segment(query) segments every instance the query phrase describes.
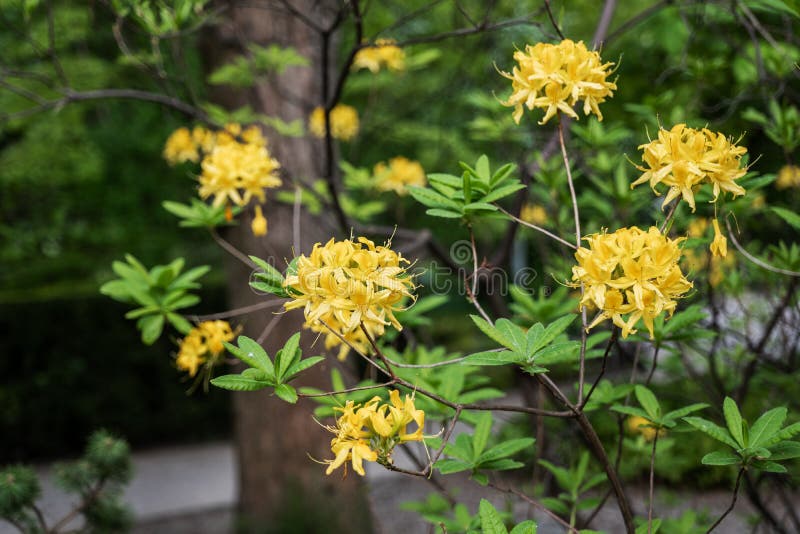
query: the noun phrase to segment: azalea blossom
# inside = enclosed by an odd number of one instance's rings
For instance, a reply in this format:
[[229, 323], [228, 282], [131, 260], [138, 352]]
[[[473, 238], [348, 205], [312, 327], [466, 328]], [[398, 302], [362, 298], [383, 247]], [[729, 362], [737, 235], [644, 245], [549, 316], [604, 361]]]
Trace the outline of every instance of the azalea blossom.
[[377, 190], [386, 191], [392, 191], [401, 196], [407, 195], [407, 186], [424, 186], [426, 183], [425, 171], [419, 162], [401, 156], [389, 159], [388, 166], [383, 162], [376, 164], [373, 171], [375, 177]]
[[[407, 395], [401, 400], [399, 391], [391, 390], [389, 403], [381, 403], [381, 398], [376, 396], [362, 406], [351, 401], [347, 401], [344, 407], [333, 408], [342, 414], [336, 418], [336, 426], [325, 427], [336, 436], [331, 441], [331, 449], [335, 459], [324, 461], [328, 466], [326, 474], [330, 474], [349, 460], [355, 472], [362, 476], [366, 475], [363, 466], [364, 461], [380, 462], [384, 464], [392, 464], [391, 455], [395, 446], [402, 443], [422, 440], [425, 417], [424, 411], [415, 408], [413, 395]], [[413, 423], [416, 427], [415, 432], [409, 432], [407, 427]]]
[[208, 362], [215, 363], [225, 350], [224, 343], [233, 340], [235, 333], [227, 321], [217, 320], [201, 322], [196, 326], [181, 340], [178, 354], [176, 360], [176, 366], [180, 369], [188, 372], [190, 376], [194, 377], [200, 367]]
[[713, 222], [714, 234], [714, 238], [710, 246], [710, 250], [713, 256], [718, 257], [727, 257], [727, 240], [720, 230], [718, 221], [714, 218]]
[[[351, 106], [341, 104], [337, 104], [329, 113], [331, 124], [331, 136], [335, 139], [346, 141], [350, 140], [358, 134], [359, 128], [359, 120], [357, 110]], [[318, 107], [314, 109], [309, 118], [309, 131], [315, 136], [319, 138], [324, 138], [326, 134], [325, 119], [325, 112], [323, 107]]]
[[505, 77], [512, 80], [512, 94], [502, 105], [515, 107], [513, 115], [514, 121], [518, 124], [525, 108], [531, 110], [538, 108], [545, 110], [545, 114], [539, 124], [543, 124], [560, 112], [577, 119], [578, 115], [573, 108], [579, 101], [583, 101], [583, 111], [585, 115], [595, 114], [601, 121], [603, 117], [599, 107], [617, 88], [616, 83], [607, 79], [612, 73], [613, 62], [603, 63], [597, 51], [589, 51], [582, 41], [576, 42], [566, 39], [557, 44], [539, 43], [532, 46], [527, 44], [524, 51], [519, 49], [513, 54], [517, 64], [510, 73], [500, 72]]
[[379, 72], [383, 66], [393, 71], [402, 71], [405, 67], [405, 51], [396, 45], [396, 41], [389, 39], [378, 39], [373, 46], [366, 45], [357, 52], [353, 60], [352, 67], [353, 70], [367, 69], [374, 73]]
[[670, 317], [677, 307], [677, 300], [686, 294], [693, 285], [684, 277], [679, 265], [682, 252], [679, 245], [685, 238], [671, 239], [663, 235], [656, 227], [652, 227], [646, 232], [636, 227], [618, 229], [615, 233], [598, 233], [583, 238], [589, 243], [589, 247], [580, 247], [574, 256], [579, 264], [573, 267], [573, 286], [584, 285], [584, 293], [580, 303], [581, 308], [594, 308], [598, 310], [596, 318], [588, 325], [589, 329], [608, 319], [621, 329], [623, 339], [636, 331], [634, 327], [641, 318], [653, 338], [653, 320], [663, 312]]
[[745, 190], [735, 181], [746, 174], [747, 168], [740, 168], [741, 157], [747, 153], [747, 149], [739, 146], [722, 134], [704, 128], [700, 130], [689, 128], [684, 124], [676, 124], [670, 131], [660, 127], [657, 139], [638, 147], [643, 151], [642, 159], [645, 166], [635, 166], [644, 174], [631, 184], [631, 188], [644, 183], [649, 183], [655, 194], [660, 195], [657, 186], [662, 184], [668, 187], [662, 208], [680, 196], [695, 211], [694, 193], [705, 183], [711, 184], [714, 197], [712, 202], [716, 202], [721, 192], [729, 192], [735, 197], [745, 194]]
[[251, 223], [251, 230], [254, 236], [263, 236], [267, 234], [268, 229], [267, 220], [263, 215], [262, 210], [260, 205], [255, 205], [254, 216]]
[[373, 339], [383, 334], [385, 326], [391, 325], [400, 331], [402, 327], [393, 312], [403, 309], [402, 301], [407, 298], [414, 299], [411, 290], [415, 287], [412, 278], [403, 266], [409, 262], [386, 246], [377, 246], [371, 241], [362, 237], [355, 241], [348, 240], [338, 241], [332, 239], [324, 245], [315, 244], [309, 256], [302, 255], [297, 259], [296, 272], [288, 275], [284, 283], [292, 299], [284, 305], [286, 310], [303, 308], [306, 320], [305, 326], [313, 331], [326, 334], [325, 344], [327, 348], [339, 347], [339, 358], [344, 360], [351, 346], [364, 353], [371, 349], [365, 329]]

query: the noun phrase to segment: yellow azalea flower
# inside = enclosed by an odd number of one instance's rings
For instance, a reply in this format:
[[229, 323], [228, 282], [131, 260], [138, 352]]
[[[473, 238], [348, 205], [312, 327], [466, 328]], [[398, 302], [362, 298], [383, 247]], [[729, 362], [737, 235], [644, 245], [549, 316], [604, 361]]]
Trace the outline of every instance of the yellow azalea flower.
[[665, 436], [666, 432], [664, 429], [657, 430], [651, 426], [652, 423], [644, 417], [636, 416], [627, 417], [626, 424], [630, 433], [642, 435], [647, 442], [651, 442], [655, 439], [657, 432], [659, 437]]
[[197, 163], [199, 161], [199, 157], [198, 147], [191, 132], [185, 127], [181, 127], [174, 131], [167, 139], [163, 152], [163, 156], [167, 162], [172, 165], [189, 161]]
[[[380, 397], [374, 397], [362, 406], [349, 400], [344, 407], [337, 407], [333, 409], [342, 414], [336, 417], [336, 426], [324, 427], [336, 436], [331, 441], [331, 449], [335, 459], [322, 462], [328, 464], [326, 475], [331, 474], [334, 470], [350, 461], [355, 472], [362, 476], [365, 474], [363, 462], [368, 461], [390, 464], [392, 451], [397, 444], [412, 441], [422, 441], [425, 416], [424, 411], [415, 409], [413, 396], [406, 395], [401, 401], [399, 391], [393, 389], [390, 393], [390, 403], [381, 403]], [[418, 428], [412, 433], [407, 433], [407, 426], [414, 422]]]
[[343, 359], [349, 351], [349, 346], [330, 330], [337, 332], [351, 345], [362, 352], [370, 352], [370, 343], [361, 328], [362, 323], [373, 339], [383, 334], [384, 327], [391, 324], [400, 331], [402, 327], [394, 316], [394, 312], [402, 309], [403, 298], [414, 298], [410, 291], [414, 288], [413, 280], [403, 265], [409, 262], [386, 246], [377, 246], [371, 241], [362, 237], [356, 241], [346, 240], [337, 242], [333, 238], [323, 246], [319, 243], [315, 244], [309, 256], [302, 255], [298, 259], [296, 272], [287, 276], [284, 284], [293, 299], [284, 304], [286, 310], [303, 308], [306, 320], [305, 327], [317, 332], [326, 334], [326, 348], [340, 347], [339, 358]]
[[393, 71], [402, 71], [405, 67], [405, 51], [396, 45], [396, 41], [389, 39], [378, 39], [373, 46], [366, 45], [357, 52], [352, 65], [353, 70], [367, 69], [374, 73], [380, 72], [381, 67], [385, 67]]
[[195, 327], [181, 340], [178, 354], [176, 360], [176, 366], [180, 369], [188, 372], [191, 377], [195, 376], [199, 367], [208, 362], [216, 362], [225, 349], [223, 343], [230, 341], [234, 338], [235, 333], [227, 321], [218, 320], [202, 322]]
[[282, 182], [277, 173], [280, 165], [270, 154], [266, 147], [259, 144], [232, 142], [219, 142], [222, 137], [218, 134], [217, 143], [209, 155], [204, 158], [201, 165], [202, 172], [199, 178], [200, 185], [199, 196], [204, 199], [214, 196], [212, 206], [222, 206], [230, 202], [236, 205], [243, 206], [247, 204], [255, 197], [261, 202], [265, 202], [265, 189], [280, 186]]
[[522, 208], [520, 214], [520, 219], [526, 222], [540, 226], [546, 223], [548, 219], [547, 211], [543, 207], [539, 205], [525, 204]]
[[200, 126], [195, 126], [192, 131], [192, 139], [195, 145], [204, 153], [209, 153], [213, 148], [216, 141], [216, 137], [215, 133]]
[[393, 191], [402, 197], [408, 193], [407, 186], [424, 186], [426, 182], [425, 172], [420, 163], [401, 156], [389, 160], [388, 168], [385, 163], [381, 162], [375, 165], [373, 172], [376, 180], [376, 188], [382, 191]]
[[676, 124], [670, 131], [660, 127], [657, 139], [638, 147], [643, 150], [642, 159], [646, 166], [635, 166], [638, 170], [643, 171], [643, 175], [631, 184], [631, 188], [648, 182], [657, 196], [661, 194], [656, 188], [660, 183], [668, 187], [662, 208], [679, 196], [695, 211], [695, 203], [694, 194], [703, 183], [711, 183], [714, 198], [712, 202], [716, 202], [721, 192], [726, 191], [736, 197], [744, 194], [745, 190], [734, 181], [746, 174], [747, 168], [740, 168], [741, 157], [747, 153], [747, 148], [740, 147], [720, 133], [713, 132], [707, 129], [698, 130], [688, 127], [684, 124]]
[[583, 100], [583, 111], [586, 116], [593, 112], [602, 121], [602, 114], [598, 108], [617, 88], [616, 83], [607, 79], [612, 72], [613, 63], [603, 63], [597, 51], [589, 51], [582, 41], [576, 42], [566, 39], [557, 44], [538, 43], [532, 46], [528, 44], [524, 51], [518, 50], [513, 54], [517, 64], [510, 73], [500, 72], [505, 77], [512, 80], [512, 94], [502, 105], [515, 107], [513, 115], [514, 121], [518, 124], [526, 106], [529, 110], [540, 108], [545, 110], [545, 115], [539, 124], [544, 124], [559, 111], [573, 118], [579, 118], [573, 108], [579, 101]]
[[251, 229], [254, 236], [262, 236], [266, 235], [268, 230], [267, 219], [263, 216], [262, 209], [260, 205], [255, 205], [255, 214], [252, 220], [251, 225]]
[[793, 165], [785, 165], [779, 170], [777, 179], [775, 182], [775, 187], [780, 190], [791, 188], [796, 188], [800, 187], [800, 167]]
[[[353, 107], [342, 104], [338, 104], [330, 111], [331, 129], [331, 136], [336, 139], [347, 141], [355, 137], [359, 130], [359, 120], [357, 111]], [[315, 136], [319, 138], [324, 138], [326, 134], [325, 123], [325, 115], [323, 107], [317, 107], [313, 111], [309, 119], [309, 130]]]
[[680, 244], [685, 238], [671, 239], [661, 234], [657, 227], [652, 227], [646, 232], [636, 227], [620, 229], [610, 234], [605, 232], [591, 235], [584, 238], [589, 244], [588, 248], [581, 246], [575, 254], [578, 265], [573, 267], [573, 288], [583, 284], [584, 293], [580, 303], [581, 308], [594, 307], [600, 312], [588, 327], [590, 329], [609, 318], [621, 331], [623, 338], [636, 331], [634, 327], [641, 318], [653, 338], [653, 319], [664, 312], [670, 317], [677, 307], [676, 299], [681, 298], [693, 286], [684, 276], [678, 264], [681, 258]]
[[714, 234], [714, 238], [710, 246], [710, 250], [713, 256], [718, 257], [727, 257], [727, 240], [720, 230], [718, 221], [714, 218], [713, 222]]

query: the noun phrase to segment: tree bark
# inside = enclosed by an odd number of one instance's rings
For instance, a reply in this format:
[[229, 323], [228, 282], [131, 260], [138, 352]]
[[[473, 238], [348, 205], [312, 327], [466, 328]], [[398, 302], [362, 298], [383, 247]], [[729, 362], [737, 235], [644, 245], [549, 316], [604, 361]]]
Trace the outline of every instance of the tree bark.
[[[263, 532], [346, 532], [356, 528], [358, 532], [371, 532], [371, 525], [364, 485], [358, 476], [324, 475], [325, 468], [311, 460], [331, 458], [330, 443], [332, 435], [315, 422], [312, 413], [315, 403], [301, 400], [297, 405], [290, 405], [267, 392], [234, 393], [235, 435], [239, 459], [240, 509], [244, 530]], [[247, 91], [224, 90], [212, 95], [215, 101], [232, 109], [248, 104], [256, 111], [287, 120], [306, 119], [313, 106], [321, 104], [321, 64], [319, 35], [306, 24], [282, 9], [238, 7], [231, 3], [226, 20], [206, 42], [206, 57], [211, 68], [235, 54], [241, 54], [246, 43], [271, 44], [293, 47], [312, 62], [309, 67], [292, 67]], [[273, 201], [269, 190], [264, 212], [269, 224], [269, 234], [263, 238], [255, 238], [250, 231], [250, 212], [240, 215], [240, 226], [226, 230], [225, 237], [240, 250], [266, 259], [282, 271], [293, 255], [309, 251], [313, 243], [331, 238], [332, 229], [305, 212], [301, 213], [299, 250], [292, 251], [294, 207]], [[268, 132], [270, 153], [281, 163], [284, 184], [289, 186], [291, 177], [322, 177], [322, 145], [313, 138], [285, 138]], [[269, 297], [256, 294], [248, 285], [251, 269], [230, 256], [226, 266], [230, 308], [249, 305]], [[302, 312], [295, 311], [282, 315], [263, 343], [271, 358], [292, 334], [302, 329]], [[292, 5], [324, 27], [332, 18], [338, 3], [330, 0], [293, 0]], [[297, 383], [330, 389], [330, 371], [335, 360], [329, 359], [305, 372]], [[258, 339], [267, 324], [282, 312], [271, 310], [247, 317], [243, 326], [245, 335]], [[318, 354], [324, 351], [321, 342], [313, 346], [317, 336], [305, 330], [300, 340], [305, 356]]]

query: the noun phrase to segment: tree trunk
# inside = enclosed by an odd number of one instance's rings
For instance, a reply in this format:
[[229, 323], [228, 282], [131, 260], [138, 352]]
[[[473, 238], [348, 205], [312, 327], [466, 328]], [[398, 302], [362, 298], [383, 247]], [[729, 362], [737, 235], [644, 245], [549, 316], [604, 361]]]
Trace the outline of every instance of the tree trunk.
[[[371, 525], [364, 484], [357, 476], [324, 475], [325, 468], [311, 460], [331, 458], [330, 441], [333, 436], [314, 421], [312, 414], [315, 403], [301, 400], [297, 405], [290, 405], [267, 392], [234, 393], [235, 433], [240, 465], [240, 510], [245, 531], [322, 533], [352, 531], [371, 532]], [[321, 104], [320, 35], [296, 18], [273, 5], [273, 9], [253, 8], [229, 8], [226, 21], [206, 43], [209, 66], [218, 65], [235, 54], [241, 54], [245, 43], [277, 44], [294, 48], [311, 62], [310, 67], [292, 67], [247, 91], [221, 91], [213, 96], [215, 100], [231, 109], [249, 104], [255, 111], [287, 120], [305, 119], [313, 106]], [[228, 230], [224, 236], [243, 252], [265, 258], [282, 271], [293, 256], [293, 207], [275, 202], [269, 192], [264, 210], [270, 228], [266, 238], [255, 238], [249, 230], [250, 213], [241, 214], [239, 226]], [[270, 153], [280, 162], [285, 185], [289, 185], [291, 177], [309, 178], [322, 176], [322, 144], [313, 138], [285, 138], [268, 132]], [[266, 297], [255, 293], [248, 285], [251, 269], [231, 256], [227, 264], [230, 308], [235, 308], [263, 301]], [[293, 311], [280, 317], [263, 344], [271, 358], [291, 335], [302, 328], [303, 319], [301, 311]], [[313, 243], [330, 238], [332, 230], [303, 211], [299, 217], [301, 230], [298, 254], [309, 251]], [[333, 1], [304, 0], [291, 2], [294, 7], [324, 26], [338, 4]], [[330, 389], [330, 369], [334, 361], [329, 359], [305, 372], [297, 383]], [[257, 339], [267, 324], [281, 313], [280, 309], [271, 309], [246, 317], [244, 334]], [[324, 351], [321, 342], [312, 348], [316, 335], [306, 331], [301, 337], [304, 356], [318, 354]]]

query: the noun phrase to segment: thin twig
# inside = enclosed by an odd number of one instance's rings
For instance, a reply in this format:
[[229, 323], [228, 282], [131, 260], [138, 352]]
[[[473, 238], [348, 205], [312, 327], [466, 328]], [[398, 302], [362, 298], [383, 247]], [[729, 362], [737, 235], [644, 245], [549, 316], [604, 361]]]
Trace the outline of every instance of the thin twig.
[[528, 503], [541, 510], [548, 516], [568, 530], [568, 532], [577, 534], [579, 531], [556, 514], [551, 511], [545, 506], [534, 499], [513, 488], [502, 488], [490, 482], [488, 486], [498, 491], [512, 494], [522, 499]]
[[792, 271], [775, 267], [752, 255], [745, 250], [739, 243], [734, 236], [734, 233], [728, 219], [725, 220], [728, 231], [728, 237], [734, 245], [736, 249], [750, 261], [755, 264], [769, 271], [794, 277], [800, 277], [800, 272]]
[[550, 0], [545, 0], [545, 8], [551, 24], [559, 36], [562, 40], [566, 39], [561, 29], [556, 21], [551, 9]]
[[726, 517], [734, 508], [738, 497], [738, 492], [744, 472], [745, 472], [745, 467], [741, 467], [738, 473], [733, 492], [732, 500], [728, 507], [723, 513], [708, 530], [707, 534], [713, 531]]
[[361, 391], [382, 388], [388, 387], [394, 384], [394, 381], [390, 381], [385, 383], [371, 385], [354, 387], [340, 390], [311, 394], [298, 393], [299, 397], [307, 398], [322, 397], [332, 396], [337, 395]]
[[652, 523], [654, 500], [654, 472], [656, 452], [659, 431], [656, 428], [655, 438], [654, 436], [650, 461], [649, 484], [649, 493], [648, 516], [648, 534], [652, 534]]
[[276, 314], [269, 322], [265, 327], [261, 333], [256, 340], [259, 345], [263, 343], [271, 332], [284, 316], [284, 314]]
[[224, 319], [244, 315], [264, 309], [282, 305], [286, 301], [276, 298], [250, 305], [218, 313], [205, 315], [186, 315], [187, 319], [199, 322]]
[[551, 232], [534, 224], [525, 221], [515, 216], [499, 206], [496, 206], [499, 210], [513, 220], [524, 226], [531, 228], [541, 233], [574, 250], [577, 250], [576, 246]]
[[220, 236], [216, 229], [211, 228], [210, 233], [215, 242], [230, 254], [249, 267], [253, 268], [257, 268], [256, 264], [229, 242]]

